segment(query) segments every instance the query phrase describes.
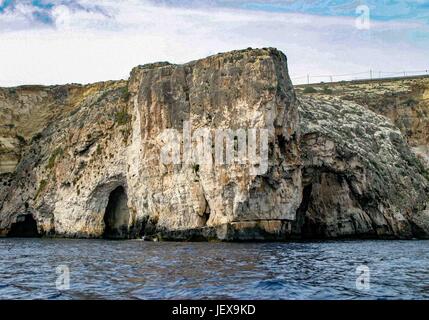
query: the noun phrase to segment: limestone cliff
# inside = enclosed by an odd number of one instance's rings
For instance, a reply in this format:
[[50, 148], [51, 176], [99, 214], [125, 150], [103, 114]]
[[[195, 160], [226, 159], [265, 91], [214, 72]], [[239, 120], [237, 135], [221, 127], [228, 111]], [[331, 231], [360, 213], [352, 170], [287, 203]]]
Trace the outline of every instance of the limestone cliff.
[[402, 136], [400, 130], [387, 119], [357, 104], [334, 98], [318, 98], [300, 97], [301, 139], [303, 162], [303, 203], [298, 211], [294, 227], [294, 233], [302, 237], [314, 238], [357, 237], [406, 238], [427, 236], [429, 229], [429, 211], [425, 210], [427, 206], [429, 190], [428, 173], [416, 157], [410, 150]]
[[[78, 237], [132, 238], [144, 236], [151, 238], [188, 240], [209, 239], [232, 240], [283, 240], [295, 237], [427, 237], [429, 233], [426, 205], [429, 185], [426, 172], [409, 148], [399, 130], [385, 118], [351, 102], [301, 98], [298, 102], [288, 74], [286, 56], [274, 49], [249, 49], [220, 54], [182, 65], [159, 63], [135, 67], [127, 81], [113, 81], [88, 85], [73, 85], [46, 87], [24, 87], [0, 89], [0, 234], [4, 236], [39, 235]], [[217, 130], [267, 130], [267, 166], [261, 171], [261, 164], [250, 161], [250, 148], [244, 150], [243, 160], [219, 165], [183, 161], [170, 163], [161, 162], [166, 130], [174, 133], [181, 146], [178, 152], [181, 160], [185, 158], [187, 125], [194, 139], [196, 133], [207, 128], [209, 136], [214, 136]], [[235, 154], [240, 153], [240, 137], [237, 133], [231, 144]], [[209, 149], [216, 149], [215, 139], [210, 140]], [[258, 152], [262, 154], [264, 148], [261, 142]], [[199, 142], [190, 138], [192, 147]], [[244, 138], [245, 143], [252, 139], [249, 135]]]
[[[399, 78], [375, 80], [329, 83], [310, 85], [316, 92], [312, 96], [322, 96], [326, 99], [333, 97], [337, 97], [343, 100], [352, 101], [366, 107], [374, 112], [385, 116], [391, 120], [401, 131], [411, 148], [428, 168], [429, 166], [429, 76], [420, 76], [422, 77]], [[297, 87], [297, 92], [300, 94], [310, 86], [302, 85]]]

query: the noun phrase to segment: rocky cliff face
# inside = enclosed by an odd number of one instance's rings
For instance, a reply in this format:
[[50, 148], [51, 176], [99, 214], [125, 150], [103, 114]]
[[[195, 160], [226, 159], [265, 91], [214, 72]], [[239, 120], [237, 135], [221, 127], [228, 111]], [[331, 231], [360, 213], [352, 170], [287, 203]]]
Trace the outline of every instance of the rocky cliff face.
[[[411, 148], [425, 165], [429, 168], [429, 77], [427, 76], [412, 78], [399, 78], [368, 81], [342, 82], [311, 85], [317, 92], [314, 94], [310, 94], [314, 97], [323, 97], [327, 99], [331, 97], [337, 97], [343, 100], [352, 101], [368, 108], [369, 109], [390, 119], [401, 131]], [[298, 86], [297, 90], [300, 95], [307, 86]]]
[[[221, 54], [183, 65], [160, 63], [135, 67], [127, 81], [114, 81], [83, 86], [77, 85], [0, 89], [0, 234], [4, 236], [35, 235], [120, 238], [142, 237], [187, 240], [210, 239], [233, 240], [283, 240], [295, 237], [425, 237], [429, 234], [427, 204], [428, 184], [426, 172], [409, 148], [399, 130], [386, 119], [350, 102], [303, 98], [298, 101], [288, 75], [286, 56], [274, 49], [250, 49]], [[214, 161], [219, 149], [223, 155], [229, 150], [240, 157], [220, 163]], [[176, 159], [166, 163], [161, 156], [172, 139], [178, 147], [167, 152]], [[210, 156], [203, 161], [192, 156], [199, 145], [207, 148]], [[218, 131], [231, 134], [230, 139], [220, 140], [216, 140]], [[268, 161], [253, 161], [256, 155], [266, 155]], [[255, 142], [257, 149], [249, 148]]]
[[[301, 198], [301, 172], [298, 148], [298, 115], [293, 88], [288, 76], [285, 56], [275, 49], [232, 52], [183, 65], [155, 64], [134, 68], [128, 82], [112, 82], [74, 88], [66, 88], [61, 96], [49, 95], [55, 88], [33, 88], [31, 94], [40, 100], [40, 108], [46, 108], [45, 114], [51, 115], [51, 109], [60, 109], [58, 116], [53, 115], [41, 125], [35, 125], [40, 131], [29, 143], [23, 142], [19, 163], [13, 171], [10, 163], [2, 189], [1, 228], [3, 234], [7, 234], [12, 226], [30, 214], [35, 218], [39, 233], [66, 236], [93, 237], [133, 237], [143, 234], [161, 233], [164, 238], [196, 237], [228, 239], [241, 232], [247, 237], [246, 229], [253, 230], [254, 236], [264, 238], [266, 233], [284, 233], [281, 221], [293, 220]], [[269, 158], [267, 170], [260, 175], [250, 174], [254, 164], [239, 163], [217, 166], [209, 166], [192, 163], [165, 164], [161, 162], [162, 134], [165, 129], [174, 129], [183, 134], [185, 122], [190, 123], [192, 133], [203, 127], [212, 131], [219, 128], [232, 129], [262, 128], [268, 130]], [[5, 109], [17, 109], [24, 97], [19, 88], [1, 106]], [[17, 131], [15, 141], [21, 141], [21, 131]], [[24, 115], [31, 118], [32, 109]]]
[[315, 238], [357, 237], [386, 238], [392, 237], [406, 238], [427, 236], [429, 229], [429, 213], [426, 209], [428, 202], [429, 187], [427, 171], [408, 147], [398, 128], [385, 118], [370, 111], [366, 108], [351, 102], [338, 99], [300, 97], [301, 135], [301, 144], [303, 160], [303, 201], [296, 218], [294, 233], [302, 237]]

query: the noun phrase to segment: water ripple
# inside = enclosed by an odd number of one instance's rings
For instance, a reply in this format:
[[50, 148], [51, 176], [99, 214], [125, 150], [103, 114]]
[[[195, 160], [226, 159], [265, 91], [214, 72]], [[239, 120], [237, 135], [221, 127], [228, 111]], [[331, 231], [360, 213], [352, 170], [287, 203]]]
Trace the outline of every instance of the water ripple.
[[[429, 258], [428, 241], [338, 241], [316, 242], [274, 243], [157, 243], [137, 241], [72, 240], [65, 239], [0, 239], [0, 299], [299, 299], [429, 299]], [[370, 273], [370, 288], [366, 290], [356, 289], [356, 267], [363, 264], [369, 267]], [[58, 290], [55, 283], [58, 278], [56, 268], [60, 265], [66, 265], [70, 270], [70, 290]]]

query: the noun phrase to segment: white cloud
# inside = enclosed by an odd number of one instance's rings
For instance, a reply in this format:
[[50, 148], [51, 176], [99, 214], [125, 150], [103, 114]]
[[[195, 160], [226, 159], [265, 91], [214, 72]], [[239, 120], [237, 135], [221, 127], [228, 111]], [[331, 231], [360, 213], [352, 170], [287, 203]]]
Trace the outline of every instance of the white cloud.
[[[373, 23], [370, 31], [356, 30], [353, 18], [341, 17], [326, 17], [298, 14], [209, 8], [189, 9], [154, 5], [146, 1], [99, 1], [99, 10], [78, 10], [65, 6], [55, 6], [52, 11], [55, 28], [41, 25], [32, 29], [24, 28], [28, 14], [21, 11], [0, 15], [0, 86], [10, 86], [24, 84], [59, 84], [73, 82], [85, 83], [112, 79], [127, 78], [131, 68], [139, 64], [157, 61], [185, 62], [219, 52], [248, 47], [277, 47], [287, 54], [292, 77], [308, 74], [340, 74], [372, 69], [397, 70], [427, 68], [428, 46], [415, 47], [408, 34], [414, 30], [427, 30], [418, 23], [399, 23], [391, 22]], [[79, 1], [83, 7], [94, 6], [94, 1]]]

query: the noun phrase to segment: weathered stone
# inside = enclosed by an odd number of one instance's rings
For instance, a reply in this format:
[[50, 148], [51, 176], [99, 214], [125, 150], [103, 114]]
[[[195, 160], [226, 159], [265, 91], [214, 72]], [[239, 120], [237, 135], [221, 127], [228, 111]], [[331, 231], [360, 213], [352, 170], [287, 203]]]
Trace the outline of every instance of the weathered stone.
[[[71, 89], [57, 98], [63, 112], [49, 116], [41, 127], [35, 124], [32, 131], [42, 133], [22, 151], [21, 160], [14, 172], [16, 176], [1, 206], [1, 228], [5, 234], [20, 213], [31, 214], [36, 218], [40, 233], [76, 237], [101, 237], [105, 233], [106, 223], [105, 214], [111, 192], [121, 186], [128, 200], [129, 216], [128, 226], [117, 232], [125, 237], [141, 235], [145, 232], [185, 233], [189, 230], [215, 227], [243, 221], [276, 220], [292, 220], [301, 200], [301, 173], [298, 143], [298, 115], [293, 88], [288, 75], [286, 57], [275, 49], [236, 51], [218, 55], [183, 65], [153, 64], [134, 68], [128, 82], [108, 82]], [[190, 121], [192, 132], [201, 127], [208, 127], [212, 132], [216, 129], [268, 129], [270, 150], [267, 172], [259, 175], [250, 174], [251, 164], [236, 164], [210, 167], [187, 164], [162, 164], [160, 157], [162, 142], [159, 135], [166, 129], [176, 129], [182, 134], [184, 121]], [[50, 97], [52, 88], [32, 88], [31, 97]], [[13, 109], [13, 102], [8, 102], [5, 108]], [[50, 103], [45, 112], [50, 115]], [[17, 88], [18, 101], [21, 99]], [[116, 222], [111, 222], [118, 230]]]
[[[39, 235], [64, 237], [111, 238], [134, 238], [143, 236], [147, 240], [225, 240], [229, 241], [280, 240], [295, 238], [357, 237], [396, 238], [429, 237], [428, 173], [411, 151], [400, 131], [385, 118], [351, 102], [320, 96], [297, 99], [288, 75], [286, 56], [274, 49], [256, 49], [229, 52], [181, 65], [158, 63], [135, 67], [127, 81], [112, 81], [87, 85], [73, 85], [46, 87], [30, 86], [0, 90], [0, 236], [34, 233], [33, 216]], [[174, 130], [178, 142], [186, 145], [188, 123], [193, 134], [206, 127], [210, 135], [221, 129], [268, 129], [268, 170], [254, 174], [262, 166], [249, 163], [249, 155], [240, 163], [209, 166], [192, 162], [165, 163], [161, 161], [165, 130]], [[179, 147], [180, 159], [186, 158], [185, 147]]]
[[[317, 97], [322, 96], [326, 99], [337, 97], [343, 100], [352, 101], [368, 108], [374, 112], [385, 116], [391, 120], [401, 131], [411, 148], [423, 163], [429, 168], [429, 76], [417, 77], [411, 78], [399, 78], [355, 81], [318, 84], [310, 85], [315, 89], [316, 93], [311, 95]], [[307, 85], [299, 85], [296, 89], [299, 94], [302, 94]]]
[[[416, 230], [427, 230], [427, 221], [422, 212], [427, 205], [429, 186], [426, 170], [408, 147], [399, 130], [388, 119], [354, 103], [334, 98], [312, 98], [301, 96], [300, 100], [301, 132], [301, 146], [304, 165], [303, 176], [303, 202], [297, 213], [297, 219], [293, 226], [294, 235], [313, 238], [318, 237], [324, 238], [351, 237], [410, 238], [414, 236], [429, 236], [424, 232], [416, 232]], [[419, 222], [417, 216], [423, 218]]]

